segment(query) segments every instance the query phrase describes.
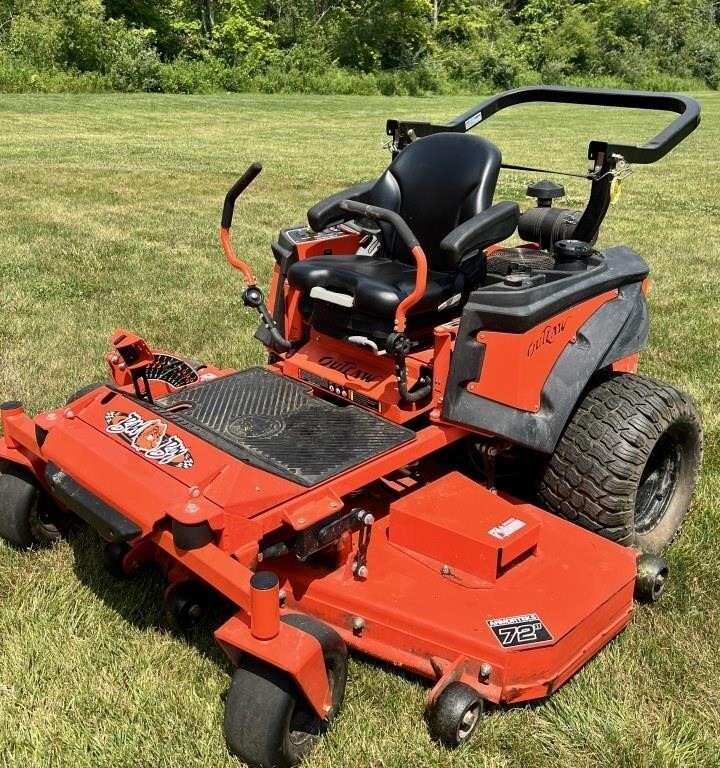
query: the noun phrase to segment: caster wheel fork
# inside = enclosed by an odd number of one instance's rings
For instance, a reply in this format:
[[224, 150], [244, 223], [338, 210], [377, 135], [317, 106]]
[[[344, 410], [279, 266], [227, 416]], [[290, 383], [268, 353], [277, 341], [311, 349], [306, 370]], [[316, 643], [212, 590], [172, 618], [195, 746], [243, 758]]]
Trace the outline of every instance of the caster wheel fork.
[[254, 768], [291, 768], [299, 763], [327, 729], [340, 709], [344, 695], [347, 673], [347, 649], [342, 639], [333, 629], [310, 617], [296, 614], [284, 616], [282, 620], [315, 637], [322, 647], [332, 700], [332, 707], [325, 720], [321, 720], [310, 707], [292, 679], [283, 671], [247, 654], [243, 655], [233, 678], [226, 702], [224, 725], [227, 744], [230, 751]]

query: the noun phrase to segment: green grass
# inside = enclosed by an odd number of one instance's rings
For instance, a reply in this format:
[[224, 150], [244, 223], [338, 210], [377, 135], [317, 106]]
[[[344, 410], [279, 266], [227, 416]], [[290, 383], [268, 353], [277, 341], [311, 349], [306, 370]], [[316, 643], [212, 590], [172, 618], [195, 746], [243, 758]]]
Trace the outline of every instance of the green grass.
[[[240, 278], [224, 264], [216, 239], [222, 196], [238, 172], [255, 159], [267, 167], [238, 208], [235, 230], [237, 248], [266, 280], [272, 262], [268, 245], [280, 226], [303, 221], [305, 208], [327, 194], [379, 172], [389, 159], [382, 147], [385, 117], [447, 118], [467, 108], [469, 100], [262, 96], [107, 96], [5, 96], [0, 103], [2, 210], [0, 214], [0, 400], [20, 398], [31, 412], [57, 405], [80, 385], [104, 377], [102, 357], [114, 326], [131, 327], [159, 346], [224, 365], [243, 366], [262, 360], [262, 349], [250, 340], [256, 319], [240, 307]], [[336, 725], [306, 764], [320, 767], [498, 766], [566, 767], [605, 766], [720, 766], [720, 613], [717, 578], [720, 481], [720, 333], [717, 220], [720, 213], [720, 94], [702, 94], [704, 126], [661, 164], [637, 168], [602, 231], [601, 244], [626, 243], [645, 255], [652, 267], [652, 337], [641, 371], [687, 389], [700, 403], [706, 426], [706, 461], [699, 492], [682, 536], [669, 553], [673, 582], [659, 607], [638, 609], [632, 625], [546, 704], [490, 714], [470, 746], [449, 754], [431, 743], [422, 724], [424, 686], [381, 666], [353, 659], [345, 708]], [[208, 635], [190, 645], [162, 629], [162, 582], [152, 574], [119, 586], [101, 569], [99, 541], [87, 533], [39, 554], [14, 551], [0, 544], [0, 767], [214, 767], [238, 765], [226, 752], [220, 726], [229, 669]], [[492, 119], [485, 129], [511, 162], [582, 171], [588, 138], [649, 138], [663, 118], [610, 111], [527, 107]], [[503, 176], [497, 197], [522, 200], [526, 184], [538, 175], [518, 172]], [[584, 181], [567, 180], [569, 205], [583, 205]]]

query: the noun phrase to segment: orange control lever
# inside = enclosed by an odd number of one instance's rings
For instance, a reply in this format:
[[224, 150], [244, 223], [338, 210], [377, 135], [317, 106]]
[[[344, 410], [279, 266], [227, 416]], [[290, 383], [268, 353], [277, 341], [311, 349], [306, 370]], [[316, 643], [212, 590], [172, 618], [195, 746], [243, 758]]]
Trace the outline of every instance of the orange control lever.
[[220, 229], [220, 240], [226, 259], [230, 265], [242, 273], [248, 287], [252, 287], [256, 285], [256, 280], [249, 265], [238, 258], [233, 247], [230, 235], [230, 230], [224, 227]]
[[242, 273], [248, 287], [256, 286], [256, 281], [251, 269], [248, 264], [238, 258], [235, 252], [230, 235], [235, 205], [237, 199], [242, 193], [262, 171], [262, 165], [258, 163], [253, 163], [230, 189], [225, 197], [221, 221], [220, 238], [222, 247], [226, 258], [230, 265]]
[[396, 310], [396, 314], [394, 326], [397, 333], [404, 333], [406, 326], [406, 316], [409, 310], [422, 299], [425, 293], [427, 285], [427, 258], [422, 248], [419, 244], [410, 250], [415, 262], [417, 271], [415, 288], [406, 298], [401, 301]]

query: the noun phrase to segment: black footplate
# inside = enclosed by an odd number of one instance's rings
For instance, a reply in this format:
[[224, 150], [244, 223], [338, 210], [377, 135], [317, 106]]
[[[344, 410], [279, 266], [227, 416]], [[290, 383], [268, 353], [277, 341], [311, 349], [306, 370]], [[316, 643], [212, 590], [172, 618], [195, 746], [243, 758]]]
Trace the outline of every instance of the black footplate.
[[415, 433], [350, 404], [336, 404], [313, 396], [311, 387], [260, 368], [252, 368], [168, 396], [155, 402], [165, 418], [238, 459], [305, 486], [315, 485], [413, 439]]

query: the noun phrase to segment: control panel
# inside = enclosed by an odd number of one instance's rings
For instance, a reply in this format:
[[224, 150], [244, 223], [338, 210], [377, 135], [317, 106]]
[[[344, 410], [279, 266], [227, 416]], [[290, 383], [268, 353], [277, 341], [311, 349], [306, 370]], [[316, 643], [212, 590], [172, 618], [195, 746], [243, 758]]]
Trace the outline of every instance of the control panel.
[[304, 243], [330, 239], [344, 236], [348, 234], [347, 230], [343, 229], [339, 226], [334, 226], [326, 229], [321, 232], [315, 232], [307, 227], [300, 227], [284, 230], [284, 232], [290, 242], [294, 244]]
[[345, 399], [358, 405], [372, 410], [379, 413], [381, 410], [381, 405], [379, 401], [335, 383], [325, 378], [304, 370], [300, 370], [299, 375], [300, 379], [309, 383], [316, 387], [329, 392], [334, 395]]

